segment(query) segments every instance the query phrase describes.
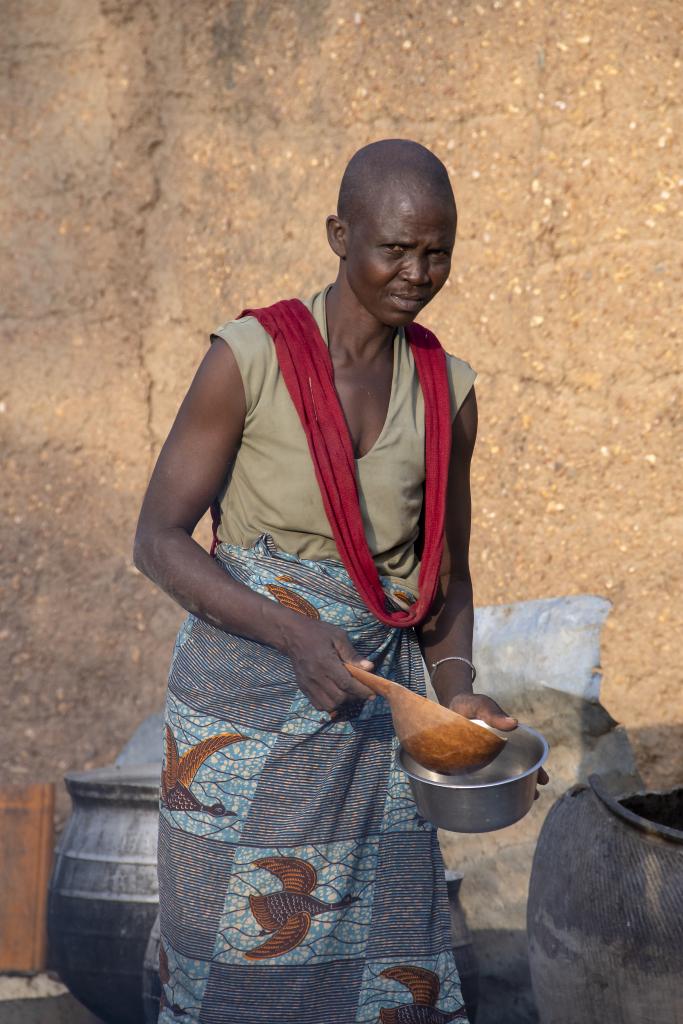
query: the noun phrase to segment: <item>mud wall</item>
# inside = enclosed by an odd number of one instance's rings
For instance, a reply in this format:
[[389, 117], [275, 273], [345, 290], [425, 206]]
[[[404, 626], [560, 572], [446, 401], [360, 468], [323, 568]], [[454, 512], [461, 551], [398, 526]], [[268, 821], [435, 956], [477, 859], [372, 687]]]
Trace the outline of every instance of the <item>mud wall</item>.
[[9, 599], [1, 624], [3, 750], [11, 779], [58, 778], [65, 769], [108, 763], [142, 717], [162, 704], [170, 649], [181, 612], [137, 573], [130, 561], [135, 520], [150, 469], [212, 328], [245, 306], [310, 292], [335, 274], [323, 229], [345, 161], [357, 147], [378, 137], [410, 136], [433, 148], [450, 168], [460, 211], [453, 277], [424, 318], [450, 348], [479, 371], [480, 435], [474, 470], [472, 566], [478, 605], [589, 591], [614, 602], [603, 636], [606, 705], [630, 728], [642, 771], [651, 783], [672, 783], [683, 731], [679, 684], [682, 474], [673, 471], [681, 443], [680, 329], [682, 236], [680, 4], [675, 0], [621, 3], [497, 0], [475, 3], [255, 0], [241, 3], [165, 0], [9, 0], [3, 6], [3, 205], [1, 425], [4, 445], [2, 575]]

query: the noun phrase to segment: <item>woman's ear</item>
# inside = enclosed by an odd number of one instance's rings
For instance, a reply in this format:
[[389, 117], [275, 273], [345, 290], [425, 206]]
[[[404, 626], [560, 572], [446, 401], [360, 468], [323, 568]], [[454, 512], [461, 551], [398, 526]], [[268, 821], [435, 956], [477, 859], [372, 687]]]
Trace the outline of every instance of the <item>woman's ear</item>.
[[347, 239], [348, 229], [346, 223], [340, 219], [337, 215], [331, 215], [327, 217], [326, 224], [327, 235], [329, 244], [332, 250], [340, 259], [345, 260], [347, 252]]

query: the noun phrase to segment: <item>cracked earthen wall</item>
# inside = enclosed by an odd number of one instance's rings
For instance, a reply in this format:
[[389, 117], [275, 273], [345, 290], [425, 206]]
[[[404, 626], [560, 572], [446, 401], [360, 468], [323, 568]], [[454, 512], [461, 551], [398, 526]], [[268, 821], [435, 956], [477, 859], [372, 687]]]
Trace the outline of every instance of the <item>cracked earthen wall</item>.
[[677, 0], [619, 3], [500, 0], [472, 3], [307, 2], [181, 3], [176, 0], [8, 0], [3, 9], [2, 414], [4, 448], [2, 574], [9, 599], [1, 622], [3, 754], [10, 780], [59, 778], [65, 770], [109, 763], [141, 718], [161, 705], [172, 640], [182, 614], [131, 567], [131, 545], [136, 516], [151, 466], [213, 327], [244, 307], [315, 289], [335, 273], [322, 230], [344, 163], [357, 146], [381, 136], [411, 136], [435, 149], [451, 171], [460, 210], [452, 280], [424, 317], [449, 347], [479, 370], [480, 435], [474, 470], [473, 576], [479, 605], [582, 592], [604, 595], [615, 603], [604, 633], [604, 696], [611, 712], [630, 727], [642, 771], [652, 784], [673, 784], [683, 731], [680, 685], [681, 615], [680, 351], [682, 202], [681, 7]]

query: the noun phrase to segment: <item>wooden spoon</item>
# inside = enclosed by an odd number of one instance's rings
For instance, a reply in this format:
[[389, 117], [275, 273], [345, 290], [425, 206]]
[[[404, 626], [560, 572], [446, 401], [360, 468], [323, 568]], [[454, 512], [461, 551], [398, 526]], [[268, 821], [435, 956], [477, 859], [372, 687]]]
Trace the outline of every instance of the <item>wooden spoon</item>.
[[490, 763], [503, 750], [506, 740], [485, 723], [479, 724], [394, 682], [364, 670], [351, 663], [344, 662], [345, 666], [352, 675], [375, 693], [386, 698], [390, 705], [394, 728], [401, 745], [413, 759], [429, 770], [444, 774], [474, 771]]

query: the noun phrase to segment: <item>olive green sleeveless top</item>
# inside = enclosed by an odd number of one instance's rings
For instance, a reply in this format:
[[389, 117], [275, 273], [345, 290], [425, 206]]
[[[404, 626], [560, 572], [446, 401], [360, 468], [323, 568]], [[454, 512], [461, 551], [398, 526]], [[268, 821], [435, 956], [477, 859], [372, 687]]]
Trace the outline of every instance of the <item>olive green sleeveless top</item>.
[[[253, 316], [223, 324], [210, 337], [223, 339], [230, 347], [240, 370], [246, 398], [246, 415], [242, 439], [228, 481], [220, 497], [221, 517], [218, 535], [220, 541], [249, 548], [262, 533], [270, 534], [279, 549], [308, 560], [340, 559], [324, 509], [304, 430], [279, 369], [275, 348], [270, 336]], [[367, 541], [380, 575], [389, 576], [416, 593], [419, 564], [414, 545], [418, 534], [425, 473], [424, 403], [412, 354], [403, 329], [399, 327], [393, 339], [393, 374], [388, 412], [382, 431], [372, 449], [356, 461], [358, 492]], [[453, 417], [458, 411], [477, 375], [464, 360], [449, 355], [447, 359]], [[305, 303], [314, 316], [325, 343], [329, 345], [325, 301], [329, 285]]]

